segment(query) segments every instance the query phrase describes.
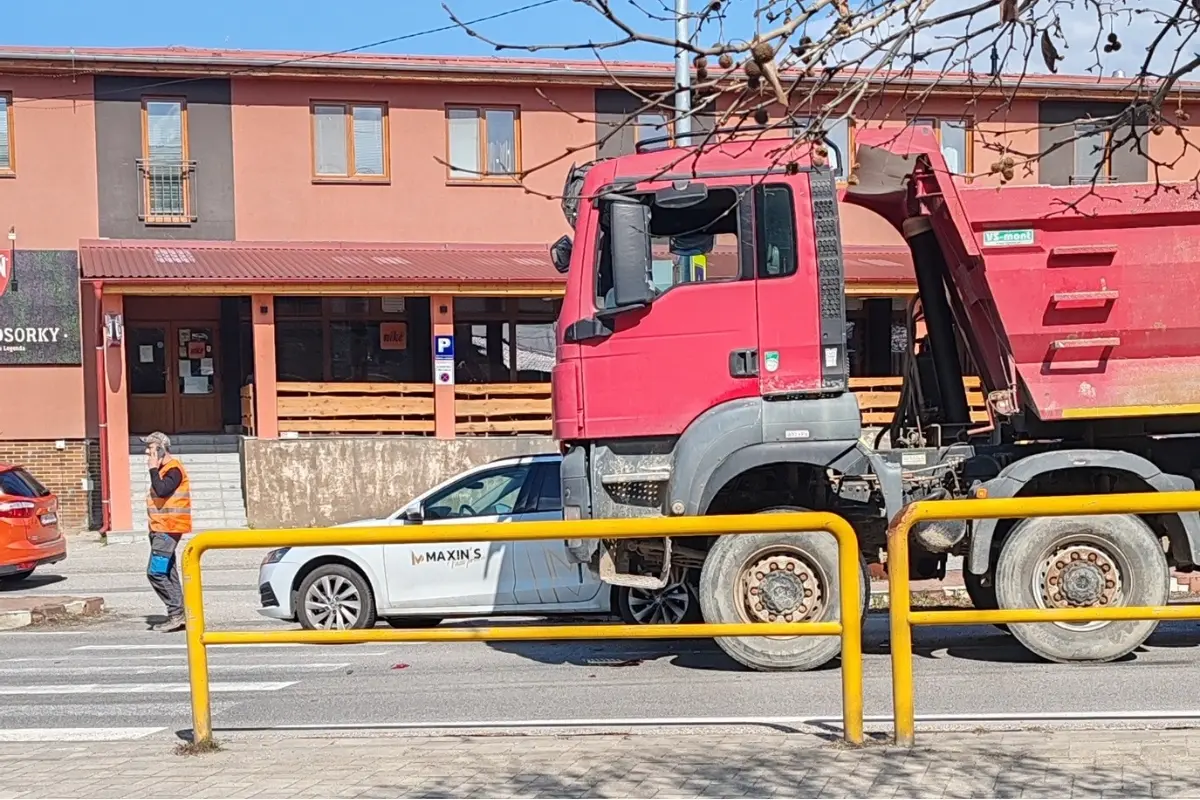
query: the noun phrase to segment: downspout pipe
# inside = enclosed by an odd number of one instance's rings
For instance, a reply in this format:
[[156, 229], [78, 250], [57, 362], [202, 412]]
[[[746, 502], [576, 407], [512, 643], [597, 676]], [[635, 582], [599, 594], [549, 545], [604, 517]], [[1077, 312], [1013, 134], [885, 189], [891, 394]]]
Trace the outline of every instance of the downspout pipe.
[[97, 393], [97, 417], [100, 463], [101, 521], [100, 533], [105, 539], [111, 527], [110, 478], [107, 413], [106, 360], [106, 333], [103, 315], [102, 299], [103, 295], [103, 281], [92, 282], [97, 331], [97, 338], [95, 352], [95, 366]]
[[929, 336], [935, 372], [939, 386], [940, 406], [944, 424], [964, 424], [970, 423], [970, 410], [967, 403], [966, 390], [959, 359], [954, 321], [947, 294], [945, 258], [928, 217], [922, 216], [905, 219], [902, 225], [902, 232], [911, 250], [918, 289]]

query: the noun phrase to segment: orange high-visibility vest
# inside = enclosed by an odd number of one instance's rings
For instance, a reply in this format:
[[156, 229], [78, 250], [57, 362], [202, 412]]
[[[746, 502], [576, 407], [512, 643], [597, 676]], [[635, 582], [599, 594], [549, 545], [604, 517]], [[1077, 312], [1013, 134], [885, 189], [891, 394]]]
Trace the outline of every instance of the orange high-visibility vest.
[[192, 531], [192, 515], [190, 493], [190, 482], [187, 472], [177, 459], [172, 458], [159, 468], [159, 474], [163, 479], [171, 469], [179, 469], [181, 476], [181, 482], [173, 494], [167, 498], [154, 497], [152, 486], [148, 491], [147, 504], [150, 531], [178, 536]]

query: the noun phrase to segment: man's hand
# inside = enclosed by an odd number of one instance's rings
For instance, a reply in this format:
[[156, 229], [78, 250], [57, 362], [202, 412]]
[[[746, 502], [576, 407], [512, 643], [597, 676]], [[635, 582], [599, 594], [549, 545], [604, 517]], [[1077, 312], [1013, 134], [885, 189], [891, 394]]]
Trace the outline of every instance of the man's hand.
[[151, 448], [146, 455], [146, 462], [149, 469], [156, 469], [161, 465], [161, 461], [155, 448]]

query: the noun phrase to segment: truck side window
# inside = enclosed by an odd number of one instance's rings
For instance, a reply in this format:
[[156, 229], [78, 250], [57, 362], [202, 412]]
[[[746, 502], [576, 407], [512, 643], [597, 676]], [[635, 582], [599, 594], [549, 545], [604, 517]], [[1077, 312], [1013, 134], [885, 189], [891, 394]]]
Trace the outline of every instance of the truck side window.
[[792, 192], [789, 186], [780, 184], [768, 184], [757, 187], [755, 194], [755, 214], [758, 274], [758, 278], [774, 278], [792, 276], [797, 270], [795, 212]]
[[[745, 252], [750, 245], [749, 216], [751, 189], [747, 187], [720, 187], [710, 187], [708, 197], [697, 205], [685, 208], [661, 208], [651, 205], [650, 228], [653, 258], [652, 279], [659, 294], [685, 283], [732, 281], [752, 277], [753, 267], [746, 263], [750, 252]], [[599, 238], [600, 245], [596, 284], [596, 307], [604, 309], [615, 307], [612, 295], [612, 268], [606, 233], [608, 225], [602, 216]]]

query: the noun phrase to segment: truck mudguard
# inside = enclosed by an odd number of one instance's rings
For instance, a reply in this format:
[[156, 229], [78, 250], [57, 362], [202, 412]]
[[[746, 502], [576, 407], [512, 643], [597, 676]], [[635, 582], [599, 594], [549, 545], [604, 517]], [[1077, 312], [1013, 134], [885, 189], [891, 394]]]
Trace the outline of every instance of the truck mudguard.
[[831, 467], [851, 473], [867, 467], [866, 458], [858, 438], [861, 428], [857, 399], [851, 392], [834, 397], [781, 400], [746, 398], [721, 404], [705, 411], [681, 435], [675, 447], [668, 496], [668, 514], [699, 515], [705, 512], [715, 496], [729, 480], [751, 468], [774, 463], [796, 463]]
[[[994, 478], [981, 484], [990, 497], [1002, 498], [1015, 497], [1032, 478], [1046, 473], [1077, 468], [1102, 468], [1128, 473], [1143, 480], [1157, 491], [1189, 491], [1195, 488], [1194, 481], [1187, 477], [1165, 473], [1151, 462], [1137, 455], [1119, 451], [1087, 449], [1066, 450], [1045, 452], [1024, 458], [1009, 465]], [[993, 537], [999, 520], [975, 520], [972, 524], [971, 544], [967, 562], [967, 569], [975, 575], [983, 575], [988, 569]], [[1200, 513], [1191, 512], [1178, 515], [1187, 541], [1191, 563], [1200, 564]]]

